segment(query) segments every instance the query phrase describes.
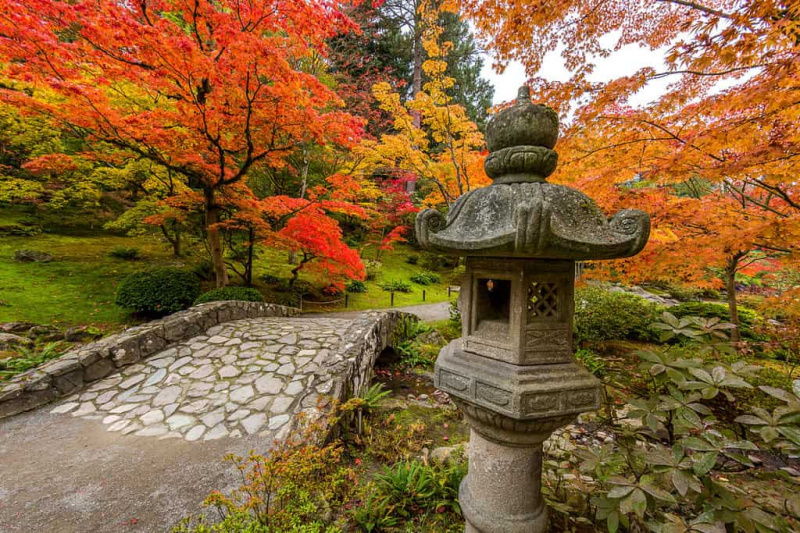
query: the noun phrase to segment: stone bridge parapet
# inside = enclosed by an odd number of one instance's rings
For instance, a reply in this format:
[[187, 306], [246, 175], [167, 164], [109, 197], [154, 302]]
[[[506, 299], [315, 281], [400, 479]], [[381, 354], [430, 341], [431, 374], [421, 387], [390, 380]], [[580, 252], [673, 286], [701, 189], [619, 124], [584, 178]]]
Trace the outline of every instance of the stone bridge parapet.
[[101, 379], [124, 367], [138, 362], [164, 350], [171, 346], [192, 338], [219, 324], [241, 319], [267, 317], [290, 317], [298, 314], [300, 310], [274, 304], [238, 301], [221, 301], [201, 304], [169, 316], [134, 327], [73, 350], [45, 364], [16, 376], [4, 384], [0, 384], [0, 419], [41, 406], [51, 401], [79, 390], [85, 385]]

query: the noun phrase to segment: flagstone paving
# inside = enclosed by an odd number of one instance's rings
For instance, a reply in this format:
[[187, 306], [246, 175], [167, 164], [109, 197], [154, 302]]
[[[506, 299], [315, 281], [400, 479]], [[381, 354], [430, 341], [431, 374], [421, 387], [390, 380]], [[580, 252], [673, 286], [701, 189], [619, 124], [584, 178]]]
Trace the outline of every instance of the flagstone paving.
[[225, 437], [238, 438], [244, 435], [279, 436], [294, 414], [305, 408], [314, 408], [320, 395], [330, 393], [332, 377], [321, 370], [323, 363], [337, 351], [351, 320], [327, 318], [258, 318], [240, 320], [215, 326], [205, 333], [153, 356], [141, 363], [126, 367], [118, 374], [99, 381], [85, 390], [64, 399], [50, 412], [101, 421], [109, 431], [146, 437], [183, 438], [189, 441], [208, 441]]
[[228, 322], [208, 329], [204, 334], [164, 350], [51, 405], [0, 420], [0, 532], [56, 531], [60, 533], [151, 532], [169, 531], [185, 515], [195, 513], [211, 490], [231, 491], [242, 482], [236, 469], [221, 459], [226, 453], [245, 457], [251, 449], [265, 452], [288, 432], [295, 416], [301, 411], [314, 415], [328, 396], [338, 398], [367, 384], [376, 357], [392, 342], [402, 339], [405, 314], [393, 312], [353, 314], [346, 317], [265, 317]]

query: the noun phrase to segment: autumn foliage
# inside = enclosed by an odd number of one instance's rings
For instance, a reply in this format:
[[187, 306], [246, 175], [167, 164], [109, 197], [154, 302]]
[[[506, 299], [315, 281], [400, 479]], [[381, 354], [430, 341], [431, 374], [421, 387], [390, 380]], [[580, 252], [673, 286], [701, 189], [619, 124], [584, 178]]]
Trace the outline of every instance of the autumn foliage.
[[[325, 49], [325, 40], [353, 26], [335, 2], [323, 1], [185, 2], [181, 0], [153, 0], [127, 4], [112, 0], [63, 2], [48, 0], [4, 0], [0, 25], [0, 60], [5, 66], [2, 100], [30, 112], [44, 114], [68, 130], [80, 132], [95, 155], [102, 158], [108, 146], [113, 148], [114, 160], [147, 160], [184, 178], [188, 187], [202, 196], [205, 226], [219, 286], [228, 283], [219, 229], [224, 220], [223, 205], [227, 189], [241, 183], [259, 167], [280, 168], [289, 154], [302, 142], [347, 146], [359, 140], [362, 121], [344, 112], [340, 98], [314, 75], [303, 70], [305, 63]], [[36, 161], [43, 169], [59, 161]]]

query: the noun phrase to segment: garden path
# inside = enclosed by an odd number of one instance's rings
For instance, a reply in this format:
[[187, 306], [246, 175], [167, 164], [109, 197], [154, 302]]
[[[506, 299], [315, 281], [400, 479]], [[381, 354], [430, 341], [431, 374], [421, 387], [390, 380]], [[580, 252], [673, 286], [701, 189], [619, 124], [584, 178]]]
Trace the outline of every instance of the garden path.
[[166, 531], [188, 512], [192, 512], [212, 489], [230, 490], [239, 482], [235, 468], [221, 460], [227, 452], [245, 456], [250, 449], [264, 450], [288, 432], [293, 418], [301, 411], [314, 412], [322, 395], [340, 396], [363, 385], [378, 354], [387, 346], [390, 332], [402, 315], [395, 313], [362, 313], [346, 318], [319, 317], [246, 319], [221, 324], [106, 378], [57, 403], [0, 421], [0, 455], [3, 463], [0, 484], [0, 533], [43, 531], [73, 532]]

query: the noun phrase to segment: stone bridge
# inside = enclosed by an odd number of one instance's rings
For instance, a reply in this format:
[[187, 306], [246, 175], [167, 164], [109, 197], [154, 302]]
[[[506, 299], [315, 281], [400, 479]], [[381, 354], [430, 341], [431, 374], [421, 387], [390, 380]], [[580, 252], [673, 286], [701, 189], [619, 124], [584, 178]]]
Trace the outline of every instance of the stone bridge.
[[[0, 388], [0, 454], [3, 466], [0, 478], [0, 532], [33, 531], [167, 531], [183, 514], [195, 510], [210, 490], [232, 488], [237, 484], [234, 469], [220, 460], [227, 453], [246, 455], [251, 448], [263, 451], [289, 431], [298, 412], [314, 417], [330, 398], [343, 399], [358, 393], [369, 382], [373, 364], [383, 350], [402, 338], [414, 316], [396, 311], [364, 313], [345, 318], [293, 316], [294, 310], [263, 304], [221, 302], [202, 306], [113, 336], [69, 354]], [[104, 370], [98, 378], [98, 362]]]

